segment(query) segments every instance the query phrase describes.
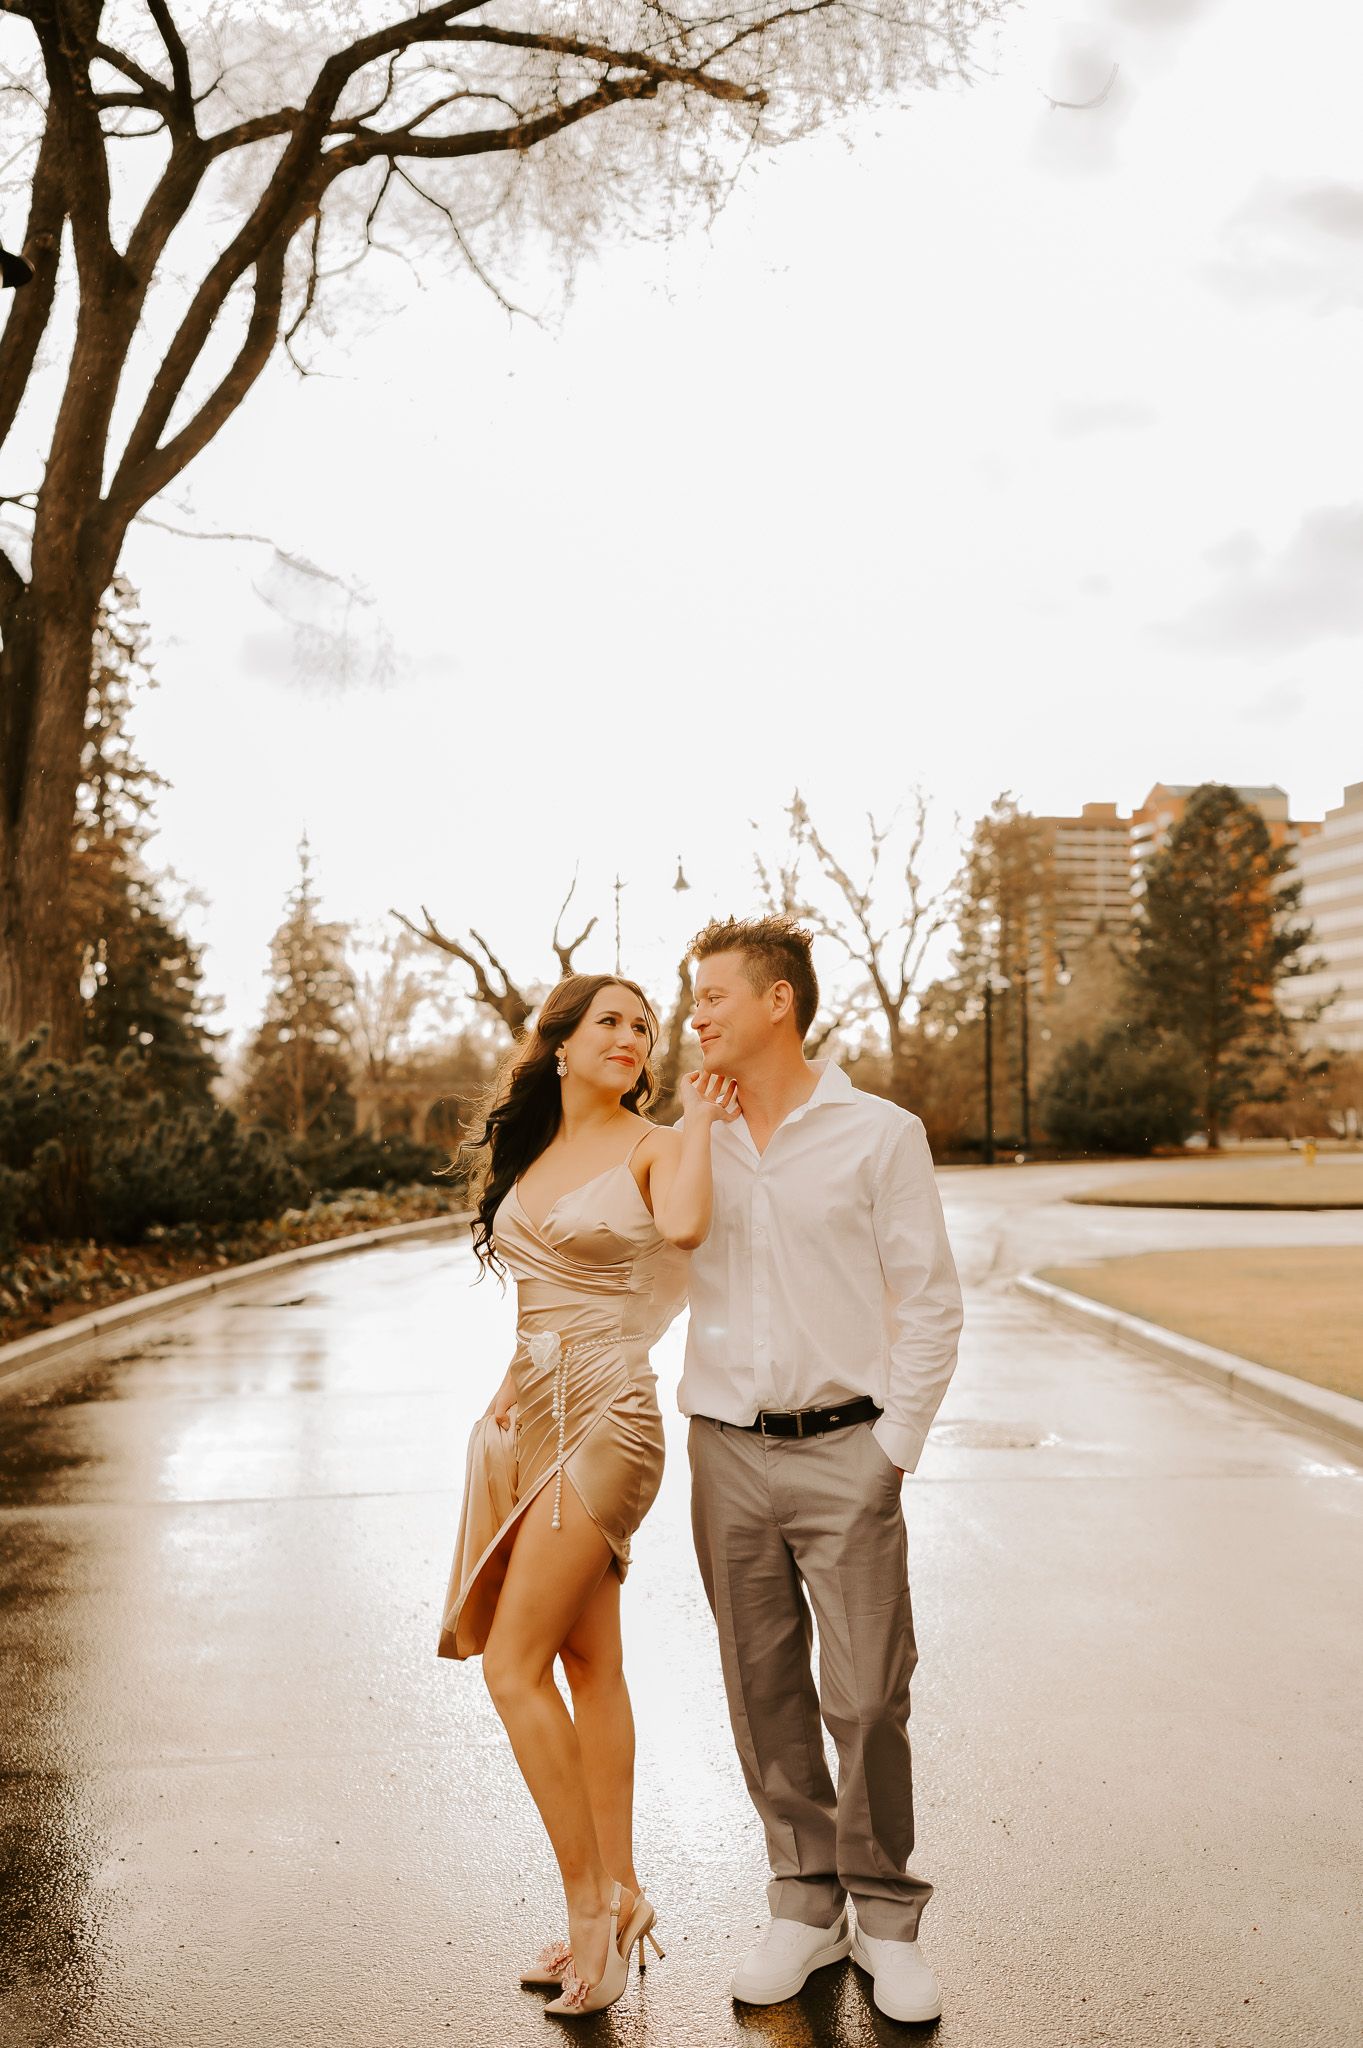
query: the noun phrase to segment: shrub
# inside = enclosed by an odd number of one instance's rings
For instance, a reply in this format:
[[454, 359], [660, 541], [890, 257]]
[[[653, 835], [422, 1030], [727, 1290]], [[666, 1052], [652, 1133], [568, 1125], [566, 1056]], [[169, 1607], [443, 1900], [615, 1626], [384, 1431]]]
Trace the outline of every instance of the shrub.
[[402, 1134], [377, 1138], [359, 1132], [343, 1138], [318, 1141], [292, 1147], [289, 1155], [313, 1193], [350, 1189], [382, 1189], [417, 1184], [434, 1185], [434, 1175], [448, 1165], [448, 1154], [441, 1148], [422, 1145]]
[[307, 1201], [307, 1184], [271, 1134], [243, 1127], [226, 1108], [203, 1113], [162, 1109], [157, 1116], [122, 1132], [100, 1147], [91, 1177], [99, 1237], [117, 1243], [136, 1243], [151, 1225], [234, 1226], [264, 1220]]
[[1078, 1039], [1057, 1058], [1038, 1104], [1038, 1116], [1058, 1147], [1082, 1151], [1142, 1154], [1159, 1144], [1180, 1144], [1196, 1125], [1197, 1088], [1188, 1053], [1178, 1045], [1141, 1044], [1124, 1026], [1113, 1026], [1094, 1042]]
[[0, 1165], [0, 1254], [13, 1245], [19, 1220], [30, 1199], [32, 1182], [29, 1174], [17, 1172], [8, 1166]]
[[147, 1092], [144, 1065], [134, 1052], [111, 1061], [100, 1052], [69, 1063], [48, 1056], [44, 1039], [38, 1036], [17, 1050], [0, 1043], [0, 1248], [21, 1232], [39, 1240], [93, 1238], [108, 1242], [134, 1243], [152, 1224], [243, 1223], [273, 1216], [306, 1199], [306, 1185], [272, 1137], [242, 1128], [227, 1110], [171, 1107]]

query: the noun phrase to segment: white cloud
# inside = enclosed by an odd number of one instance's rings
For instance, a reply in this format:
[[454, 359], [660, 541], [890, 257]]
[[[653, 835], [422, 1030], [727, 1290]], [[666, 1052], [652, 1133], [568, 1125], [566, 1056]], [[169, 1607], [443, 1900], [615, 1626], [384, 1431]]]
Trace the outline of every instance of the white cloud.
[[1113, 19], [1141, 30], [1154, 31], [1178, 30], [1188, 27], [1197, 19], [1210, 13], [1220, 4], [1220, 0], [1107, 0], [1107, 10]]
[[1159, 628], [1160, 636], [1172, 644], [1220, 655], [1277, 653], [1304, 649], [1319, 642], [1363, 635], [1363, 502], [1351, 505], [1321, 507], [1307, 514], [1287, 545], [1275, 558], [1237, 535], [1212, 554], [1222, 570], [1219, 587], [1195, 603], [1182, 619]]
[[1157, 415], [1151, 406], [1139, 399], [1119, 398], [1088, 401], [1065, 399], [1057, 402], [1052, 414], [1052, 427], [1058, 438], [1080, 439], [1103, 433], [1140, 431], [1156, 423]]
[[1287, 298], [1303, 302], [1316, 313], [1329, 314], [1363, 305], [1363, 185], [1332, 179], [1309, 181], [1268, 181], [1260, 184], [1223, 225], [1219, 247], [1204, 267], [1209, 282], [1228, 297], [1243, 304], [1280, 303]]
[[1244, 721], [1258, 724], [1281, 725], [1297, 717], [1307, 706], [1307, 694], [1299, 682], [1284, 680], [1272, 685], [1244, 706], [1240, 715]]

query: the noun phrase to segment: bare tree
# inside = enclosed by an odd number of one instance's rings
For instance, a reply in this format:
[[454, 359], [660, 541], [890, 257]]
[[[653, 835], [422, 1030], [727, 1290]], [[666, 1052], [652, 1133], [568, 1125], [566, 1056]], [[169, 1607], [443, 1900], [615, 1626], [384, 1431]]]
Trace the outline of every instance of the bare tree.
[[373, 248], [462, 259], [495, 290], [500, 253], [522, 228], [545, 229], [561, 251], [584, 247], [617, 220], [669, 227], [687, 198], [718, 204], [746, 149], [806, 132], [831, 110], [965, 70], [969, 35], [1007, 0], [794, 0], [748, 0], [714, 11], [628, 0], [586, 0], [570, 10], [547, 0], [302, 0], [250, 8], [192, 0], [0, 0], [0, 101], [6, 110], [6, 170], [29, 184], [24, 256], [34, 275], [16, 291], [0, 345], [0, 444], [23, 413], [44, 449], [39, 476], [4, 479], [2, 496], [26, 535], [0, 552], [0, 1033], [50, 1022], [58, 1049], [71, 1037], [74, 1002], [61, 949], [73, 806], [96, 615], [133, 521], [180, 476], [233, 417], [279, 346], [302, 365], [360, 262]]
[[676, 1091], [682, 1076], [687, 1020], [694, 1005], [689, 956], [678, 961], [672, 1006], [662, 1026], [663, 1052], [655, 1068], [657, 1091], [653, 1113], [669, 1117], [675, 1108]]
[[467, 942], [454, 939], [436, 925], [429, 910], [423, 905], [421, 909], [422, 925], [417, 925], [396, 909], [391, 912], [409, 931], [470, 969], [473, 976], [473, 995], [475, 1000], [498, 1016], [515, 1037], [523, 1030], [535, 1004], [512, 979], [506, 968], [487, 942], [476, 930], [470, 929]]
[[[467, 967], [473, 975], [473, 998], [498, 1016], [515, 1037], [524, 1029], [537, 1000], [513, 981], [505, 965], [478, 931], [470, 928], [467, 942], [454, 939], [437, 926], [425, 905], [421, 907], [422, 925], [417, 925], [399, 911], [390, 912], [408, 931]], [[598, 920], [594, 915], [570, 941], [562, 938], [562, 922], [575, 892], [577, 879], [576, 871], [555, 921], [550, 943], [558, 962], [560, 977], [574, 972], [573, 956], [594, 930]]]
[[[753, 857], [762, 906], [769, 914], [814, 919], [813, 908], [806, 902], [800, 864], [806, 847], [796, 824], [795, 805], [787, 807], [788, 839], [778, 860], [768, 859], [759, 846]], [[868, 1002], [868, 991], [857, 985], [839, 984], [821, 987], [819, 1007], [804, 1046], [807, 1057], [818, 1057], [836, 1035], [864, 1021], [874, 1008], [874, 1001]], [[755, 833], [762, 831], [756, 821], [750, 821]]]
[[386, 928], [374, 933], [351, 933], [347, 949], [349, 992], [342, 1019], [355, 1072], [358, 1126], [381, 1132], [386, 1098], [413, 1058], [418, 1020], [435, 1006], [434, 965], [410, 931], [394, 932]]
[[[820, 834], [804, 798], [797, 789], [788, 808], [791, 853], [776, 873], [782, 888], [778, 907], [803, 919], [843, 950], [859, 982], [843, 1013], [823, 1030], [818, 1045], [849, 1022], [878, 1016], [887, 1040], [890, 1094], [902, 1102], [909, 1092], [913, 1055], [910, 1009], [918, 993], [928, 948], [949, 920], [945, 898], [928, 893], [920, 870], [928, 825], [927, 799], [918, 791], [909, 800], [906, 844], [898, 872], [891, 878], [882, 871], [882, 860], [899, 827], [898, 814], [882, 826], [868, 814], [869, 843], [863, 881], [857, 881]], [[829, 909], [803, 883], [798, 856], [807, 849], [833, 900]]]

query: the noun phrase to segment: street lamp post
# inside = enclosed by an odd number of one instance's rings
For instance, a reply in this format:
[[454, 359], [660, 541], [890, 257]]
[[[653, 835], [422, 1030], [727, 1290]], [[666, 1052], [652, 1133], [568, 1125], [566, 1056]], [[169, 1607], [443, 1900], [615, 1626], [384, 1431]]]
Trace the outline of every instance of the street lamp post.
[[986, 977], [984, 988], [984, 1130], [983, 1151], [984, 1163], [991, 1166], [995, 1163], [993, 1128], [993, 1054], [992, 1031], [992, 977]]
[[1019, 985], [1020, 1018], [1019, 1049], [1021, 1103], [1021, 1118], [1020, 1141], [1023, 1152], [1029, 1152], [1031, 1146], [1029, 1052], [1029, 1007], [1030, 965], [1026, 964], [1023, 970]]

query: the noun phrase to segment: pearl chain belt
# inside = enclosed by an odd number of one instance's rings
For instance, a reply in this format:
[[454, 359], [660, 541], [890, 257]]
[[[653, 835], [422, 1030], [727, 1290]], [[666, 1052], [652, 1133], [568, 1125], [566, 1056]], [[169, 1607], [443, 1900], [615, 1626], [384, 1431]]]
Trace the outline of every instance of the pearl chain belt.
[[561, 1529], [561, 1502], [566, 1426], [569, 1365], [608, 1349], [621, 1340], [616, 1333], [601, 1337], [564, 1341], [556, 1330], [517, 1332], [537, 1370], [553, 1370], [551, 1417], [557, 1424], [554, 1504], [552, 1526], [555, 1531]]

